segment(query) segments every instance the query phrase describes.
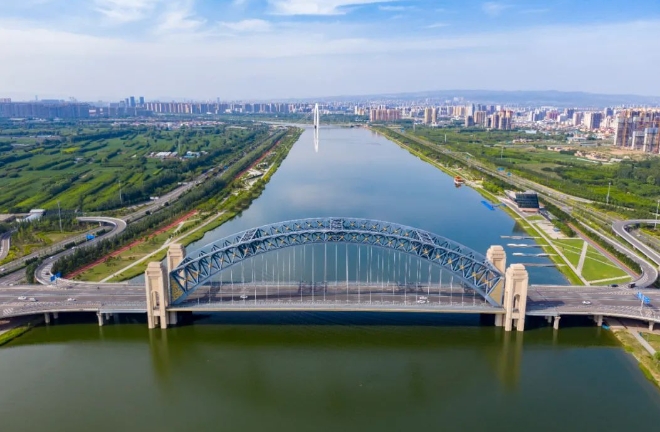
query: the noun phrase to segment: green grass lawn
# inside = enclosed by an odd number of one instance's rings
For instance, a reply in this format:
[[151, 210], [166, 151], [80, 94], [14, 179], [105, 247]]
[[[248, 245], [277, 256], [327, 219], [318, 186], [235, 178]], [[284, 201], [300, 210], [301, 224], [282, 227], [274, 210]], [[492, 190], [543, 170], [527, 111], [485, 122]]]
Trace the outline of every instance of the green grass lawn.
[[652, 347], [658, 351], [660, 351], [660, 335], [648, 333], [643, 333], [643, 337], [647, 340]]
[[[626, 272], [621, 269], [615, 264], [589, 244], [582, 270], [582, 276], [588, 281], [592, 281], [605, 279], [622, 278], [628, 276]], [[583, 239], [567, 239], [563, 240], [557, 240], [553, 241], [571, 263], [577, 268], [580, 258], [584, 243]], [[624, 280], [615, 282], [626, 282]]]
[[582, 274], [584, 278], [590, 281], [615, 278], [621, 277], [622, 278], [628, 276], [626, 272], [621, 269], [615, 264], [610, 261], [598, 251], [590, 245], [588, 250], [586, 259], [585, 260]]
[[584, 241], [580, 239], [566, 239], [562, 240], [553, 240], [553, 242], [557, 247], [566, 257], [571, 264], [575, 267], [578, 265]]

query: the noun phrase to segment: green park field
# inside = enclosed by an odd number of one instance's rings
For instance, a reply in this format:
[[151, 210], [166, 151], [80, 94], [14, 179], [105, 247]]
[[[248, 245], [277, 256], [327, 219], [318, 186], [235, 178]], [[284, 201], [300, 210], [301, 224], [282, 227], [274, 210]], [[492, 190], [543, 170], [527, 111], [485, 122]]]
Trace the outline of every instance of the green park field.
[[[21, 125], [0, 125], [0, 181], [3, 186], [0, 190], [0, 213], [22, 213], [34, 208], [55, 209], [60, 202], [62, 209], [84, 211], [104, 211], [146, 201], [152, 196], [161, 195], [176, 187], [178, 183], [188, 181], [208, 169], [228, 165], [255, 144], [268, 137], [271, 133], [268, 126], [249, 124], [237, 128], [223, 122], [208, 126], [184, 127], [171, 130], [161, 126], [99, 125], [88, 124], [83, 128], [63, 127], [55, 130], [52, 124], [46, 129], [31, 130]], [[195, 152], [190, 158], [172, 157], [166, 158], [152, 157], [154, 152], [175, 152], [179, 155]], [[38, 139], [34, 136], [48, 137]]]

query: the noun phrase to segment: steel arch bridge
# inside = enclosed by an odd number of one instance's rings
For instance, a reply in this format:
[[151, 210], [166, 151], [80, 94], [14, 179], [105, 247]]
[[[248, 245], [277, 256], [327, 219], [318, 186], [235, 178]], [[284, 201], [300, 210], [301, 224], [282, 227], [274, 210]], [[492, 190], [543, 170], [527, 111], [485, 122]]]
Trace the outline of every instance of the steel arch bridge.
[[314, 244], [341, 243], [373, 246], [402, 252], [440, 266], [445, 269], [483, 297], [492, 307], [501, 305], [489, 296], [505, 276], [487, 260], [485, 256], [454, 241], [420, 229], [383, 221], [353, 218], [333, 218], [329, 217], [286, 221], [251, 229], [229, 236], [207, 245], [197, 257], [188, 256], [169, 273], [170, 299], [172, 304], [179, 304], [212, 277], [234, 265], [256, 256], [290, 247]]

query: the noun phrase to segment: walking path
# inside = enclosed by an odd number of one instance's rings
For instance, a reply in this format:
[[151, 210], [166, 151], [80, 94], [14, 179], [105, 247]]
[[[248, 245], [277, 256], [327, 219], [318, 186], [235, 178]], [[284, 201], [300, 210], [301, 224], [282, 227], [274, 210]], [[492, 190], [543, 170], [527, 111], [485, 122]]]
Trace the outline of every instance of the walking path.
[[162, 246], [149, 254], [145, 256], [125, 267], [103, 279], [101, 282], [104, 283], [135, 266], [140, 264], [149, 259], [160, 252], [168, 248], [171, 243], [175, 243], [183, 239], [193, 233], [203, 228], [210, 223], [214, 221], [225, 213], [222, 211], [214, 216], [209, 218], [203, 223], [192, 230], [179, 237], [175, 239], [166, 241]]
[[577, 267], [577, 271], [579, 275], [581, 275], [586, 257], [588, 249], [588, 245], [589, 246], [587, 242], [583, 242], [583, 246], [579, 260]]
[[629, 331], [642, 346], [649, 352], [651, 356], [655, 355], [656, 351], [640, 334], [636, 329], [629, 329]]

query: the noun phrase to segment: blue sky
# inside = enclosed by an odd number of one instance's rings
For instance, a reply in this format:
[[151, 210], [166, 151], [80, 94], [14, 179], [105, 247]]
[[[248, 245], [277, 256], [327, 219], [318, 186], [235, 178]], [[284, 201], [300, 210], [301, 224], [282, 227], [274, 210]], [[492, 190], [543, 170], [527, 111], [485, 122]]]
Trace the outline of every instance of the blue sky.
[[390, 1], [360, 0], [0, 0], [0, 97], [76, 97], [83, 100], [117, 99], [130, 94], [144, 95], [149, 99], [174, 97], [179, 98], [265, 99], [379, 93], [444, 89], [557, 90], [660, 95], [660, 82], [654, 78], [660, 70], [660, 1], [640, 0], [635, 2], [571, 0], [450, 1], [412, 0]]

